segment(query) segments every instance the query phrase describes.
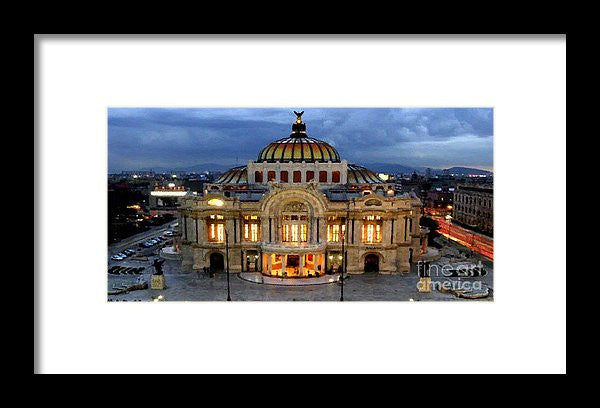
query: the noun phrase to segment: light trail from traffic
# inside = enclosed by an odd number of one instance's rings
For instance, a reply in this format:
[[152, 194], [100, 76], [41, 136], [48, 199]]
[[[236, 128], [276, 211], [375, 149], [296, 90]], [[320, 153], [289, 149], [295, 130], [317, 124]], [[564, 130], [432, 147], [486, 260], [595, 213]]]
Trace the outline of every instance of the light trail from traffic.
[[443, 236], [460, 244], [492, 260], [493, 260], [493, 238], [488, 237], [451, 223], [440, 217], [432, 217], [437, 221], [440, 227], [438, 232]]

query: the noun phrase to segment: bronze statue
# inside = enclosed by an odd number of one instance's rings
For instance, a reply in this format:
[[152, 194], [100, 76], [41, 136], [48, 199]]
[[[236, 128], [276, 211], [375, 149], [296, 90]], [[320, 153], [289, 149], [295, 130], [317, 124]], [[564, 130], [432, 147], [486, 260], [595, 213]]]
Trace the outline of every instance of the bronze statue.
[[152, 265], [155, 269], [155, 271], [154, 275], [163, 275], [162, 266], [162, 264], [166, 261], [163, 259], [155, 259]]

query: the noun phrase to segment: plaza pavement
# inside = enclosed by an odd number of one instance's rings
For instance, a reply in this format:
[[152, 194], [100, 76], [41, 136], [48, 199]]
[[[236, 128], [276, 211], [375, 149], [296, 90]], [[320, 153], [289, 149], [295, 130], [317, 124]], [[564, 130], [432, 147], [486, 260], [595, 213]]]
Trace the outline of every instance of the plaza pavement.
[[[182, 270], [180, 261], [167, 260], [163, 266], [167, 288], [163, 290], [137, 290], [124, 294], [107, 296], [109, 301], [151, 301], [161, 294], [165, 301], [225, 301], [227, 296], [227, 282], [225, 273], [216, 273], [212, 279], [207, 274], [189, 269]], [[344, 282], [344, 301], [422, 301], [493, 301], [493, 294], [486, 298], [478, 299], [462, 299], [448, 293], [442, 293], [435, 289], [428, 293], [417, 292], [418, 277], [415, 269], [411, 273], [392, 275], [366, 274], [349, 276]], [[230, 278], [231, 301], [340, 301], [340, 285], [336, 283], [300, 287], [278, 286], [254, 283], [240, 279], [237, 274], [231, 273]], [[137, 276], [118, 276], [108, 275], [108, 289], [111, 290], [113, 285], [132, 283], [137, 280]], [[470, 281], [480, 280], [493, 289], [493, 264], [487, 260], [484, 265], [489, 274], [482, 278], [469, 278]], [[148, 280], [153, 269], [150, 265], [153, 259], [150, 259], [142, 276]], [[446, 277], [431, 275], [432, 281], [446, 280]], [[477, 262], [481, 257], [475, 256], [468, 260]]]

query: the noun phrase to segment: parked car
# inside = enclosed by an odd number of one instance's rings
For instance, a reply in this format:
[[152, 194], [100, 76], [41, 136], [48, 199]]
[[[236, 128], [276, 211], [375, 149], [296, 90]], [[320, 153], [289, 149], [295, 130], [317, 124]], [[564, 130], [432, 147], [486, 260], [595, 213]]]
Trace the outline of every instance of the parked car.
[[117, 254], [111, 256], [111, 260], [119, 261], [125, 259], [125, 257], [123, 257]]

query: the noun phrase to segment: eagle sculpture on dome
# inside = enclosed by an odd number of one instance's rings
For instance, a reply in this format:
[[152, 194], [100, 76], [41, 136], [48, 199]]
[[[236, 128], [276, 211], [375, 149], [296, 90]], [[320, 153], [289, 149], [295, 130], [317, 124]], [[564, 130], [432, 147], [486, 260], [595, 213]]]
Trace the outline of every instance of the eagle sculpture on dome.
[[297, 123], [301, 123], [302, 122], [301, 117], [304, 112], [305, 111], [298, 112], [294, 111], [293, 111], [295, 115], [296, 113], [297, 119]]

